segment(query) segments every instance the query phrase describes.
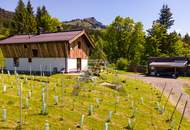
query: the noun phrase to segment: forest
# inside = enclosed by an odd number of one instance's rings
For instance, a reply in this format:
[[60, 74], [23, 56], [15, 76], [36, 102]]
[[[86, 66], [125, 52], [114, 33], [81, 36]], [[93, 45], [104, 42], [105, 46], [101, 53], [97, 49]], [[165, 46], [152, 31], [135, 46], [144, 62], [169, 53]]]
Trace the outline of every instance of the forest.
[[0, 40], [10, 36], [17, 34], [36, 34], [41, 33], [62, 31], [74, 29], [86, 29], [95, 44], [95, 48], [92, 53], [90, 57], [92, 59], [100, 59], [105, 60], [112, 64], [116, 64], [120, 69], [126, 69], [124, 65], [146, 65], [149, 57], [186, 56], [190, 56], [190, 37], [188, 33], [183, 36], [179, 33], [175, 31], [171, 31], [171, 28], [175, 23], [172, 12], [168, 5], [163, 5], [158, 13], [158, 18], [153, 21], [151, 26], [148, 30], [144, 30], [143, 23], [138, 21], [134, 21], [132, 17], [124, 17], [118, 16], [114, 19], [112, 23], [101, 29], [92, 29], [81, 27], [72, 28], [63, 22], [58, 19], [51, 16], [45, 6], [39, 7], [35, 10], [33, 7], [30, 0], [25, 5], [23, 1], [19, 0], [16, 8], [14, 13], [13, 13], [5, 20], [0, 17]]

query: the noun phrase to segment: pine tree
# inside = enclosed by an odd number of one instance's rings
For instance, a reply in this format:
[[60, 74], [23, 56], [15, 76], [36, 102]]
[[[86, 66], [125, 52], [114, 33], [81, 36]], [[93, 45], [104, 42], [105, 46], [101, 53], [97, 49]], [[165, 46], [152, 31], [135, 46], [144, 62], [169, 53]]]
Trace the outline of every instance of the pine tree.
[[160, 16], [158, 20], [156, 21], [165, 27], [166, 29], [170, 29], [171, 27], [174, 23], [174, 21], [172, 15], [173, 15], [172, 12], [171, 12], [169, 7], [167, 6], [169, 5], [163, 5], [162, 9], [160, 11]]
[[42, 8], [38, 7], [37, 10], [36, 17], [37, 27], [38, 33], [43, 30], [44, 31], [49, 31], [48, 28], [49, 28], [48, 25], [49, 23], [47, 22], [51, 20], [49, 20], [51, 17], [46, 9], [45, 5], [44, 7], [43, 5]]
[[57, 19], [51, 17], [46, 9], [46, 8], [44, 5], [42, 8], [38, 7], [37, 10], [36, 16], [37, 26], [38, 33], [41, 31], [46, 32], [53, 31], [53, 32], [57, 30], [57, 26], [60, 26], [61, 24], [61, 22]]
[[190, 45], [190, 37], [188, 33], [186, 33], [183, 39], [183, 40], [186, 44]]
[[18, 3], [17, 8], [16, 6], [15, 13], [13, 19], [13, 27], [16, 33], [24, 33], [25, 27], [26, 13], [25, 5], [24, 4], [22, 0], [19, 0]]
[[39, 6], [37, 9], [36, 16], [37, 30], [38, 34], [40, 32], [41, 22], [41, 15], [42, 17], [41, 8]]
[[26, 11], [27, 16], [26, 23], [26, 30], [24, 30], [28, 33], [32, 33], [36, 32], [36, 20], [34, 15], [33, 8], [31, 4], [30, 0], [29, 0], [27, 4]]
[[43, 5], [41, 10], [41, 14], [44, 16], [45, 15], [49, 15], [48, 11], [47, 11], [45, 6]]

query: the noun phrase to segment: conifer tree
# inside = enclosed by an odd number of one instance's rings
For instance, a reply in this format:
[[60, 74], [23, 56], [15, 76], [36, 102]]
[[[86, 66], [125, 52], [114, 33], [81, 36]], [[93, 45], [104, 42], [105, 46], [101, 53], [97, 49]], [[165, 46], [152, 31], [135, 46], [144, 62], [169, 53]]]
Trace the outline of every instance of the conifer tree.
[[16, 6], [15, 13], [13, 19], [13, 27], [16, 33], [24, 33], [25, 27], [26, 12], [25, 5], [22, 0], [19, 0], [18, 3], [17, 8]]
[[27, 16], [26, 23], [26, 30], [24, 30], [28, 33], [32, 33], [36, 32], [36, 22], [34, 14], [32, 5], [31, 4], [30, 0], [29, 0], [27, 4], [26, 11]]
[[186, 44], [190, 45], [190, 37], [188, 33], [186, 33], [183, 39], [183, 40]]
[[41, 17], [42, 13], [41, 12], [41, 8], [39, 7], [37, 7], [36, 18], [37, 28], [37, 32], [40, 32], [41, 22]]
[[170, 29], [171, 27], [174, 23], [174, 21], [172, 15], [173, 15], [169, 7], [167, 6], [169, 5], [163, 5], [162, 9], [160, 11], [160, 16], [158, 20], [156, 21], [165, 27], [166, 29]]
[[37, 10], [36, 17], [37, 25], [38, 33], [43, 30], [45, 32], [53, 31], [53, 32], [57, 30], [57, 26], [61, 25], [60, 21], [58, 19], [54, 18], [51, 17], [46, 9], [45, 5], [44, 7], [43, 5], [42, 8], [38, 7]]

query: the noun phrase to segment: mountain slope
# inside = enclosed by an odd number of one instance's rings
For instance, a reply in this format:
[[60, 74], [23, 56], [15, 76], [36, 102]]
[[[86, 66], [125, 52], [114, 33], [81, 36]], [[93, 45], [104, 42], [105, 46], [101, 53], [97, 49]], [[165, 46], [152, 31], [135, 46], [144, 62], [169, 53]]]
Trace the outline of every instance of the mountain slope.
[[80, 19], [76, 19], [69, 21], [62, 22], [67, 26], [68, 26], [73, 29], [82, 29], [80, 28], [84, 29], [87, 29], [98, 30], [106, 28], [106, 26], [102, 24], [102, 23], [98, 21], [93, 17], [89, 17], [89, 18]]
[[5, 26], [5, 27], [9, 25], [6, 25], [10, 22], [13, 17], [14, 13], [10, 11], [8, 11], [4, 9], [0, 8], [0, 27]]

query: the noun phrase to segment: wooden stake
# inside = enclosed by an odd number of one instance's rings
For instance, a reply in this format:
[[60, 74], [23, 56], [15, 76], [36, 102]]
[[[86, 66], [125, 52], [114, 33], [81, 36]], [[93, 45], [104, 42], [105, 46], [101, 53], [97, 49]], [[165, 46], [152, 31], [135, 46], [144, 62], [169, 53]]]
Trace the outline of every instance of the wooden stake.
[[173, 90], [173, 88], [171, 88], [171, 89], [168, 96], [166, 101], [164, 105], [164, 109], [165, 109], [168, 102], [171, 94]]
[[176, 110], [180, 100], [181, 100], [181, 98], [183, 94], [181, 93], [179, 98], [177, 102], [173, 112], [169, 120], [170, 122], [173, 118], [173, 116]]
[[62, 104], [64, 107], [64, 82], [62, 78]]
[[20, 91], [20, 128], [22, 128], [22, 86], [23, 84], [21, 82]]
[[160, 101], [158, 102], [161, 102], [163, 94], [165, 90], [166, 86], [166, 81], [161, 94]]
[[30, 76], [32, 72], [31, 66], [31, 62], [30, 64]]
[[182, 115], [180, 121], [178, 128], [178, 130], [180, 130], [182, 121], [184, 116], [185, 112], [188, 102], [187, 100], [185, 103], [185, 104]]

